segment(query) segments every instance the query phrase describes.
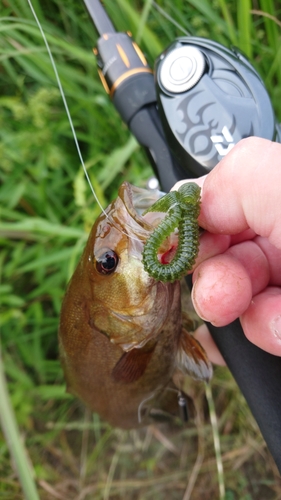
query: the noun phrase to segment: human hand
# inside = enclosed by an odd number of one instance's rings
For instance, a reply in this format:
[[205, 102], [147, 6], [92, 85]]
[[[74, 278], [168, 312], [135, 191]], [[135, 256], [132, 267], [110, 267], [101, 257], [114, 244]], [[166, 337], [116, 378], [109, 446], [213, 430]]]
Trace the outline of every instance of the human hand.
[[[264, 139], [252, 137], [240, 141], [216, 167], [208, 175], [195, 180], [202, 187], [201, 210], [198, 222], [205, 231], [201, 238], [199, 254], [194, 268], [192, 297], [195, 309], [200, 317], [216, 326], [225, 326], [239, 317], [245, 334], [250, 341], [270, 353], [281, 356], [281, 164], [281, 145]], [[198, 330], [197, 337], [205, 348], [213, 362], [224, 363], [207, 329], [204, 327]], [[173, 189], [178, 189], [184, 180], [175, 185]]]

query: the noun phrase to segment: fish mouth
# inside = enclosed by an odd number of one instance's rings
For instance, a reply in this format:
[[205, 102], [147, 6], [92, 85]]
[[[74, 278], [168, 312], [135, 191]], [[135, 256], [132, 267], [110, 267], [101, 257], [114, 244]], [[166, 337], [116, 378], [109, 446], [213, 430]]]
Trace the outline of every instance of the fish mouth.
[[144, 212], [158, 200], [166, 194], [158, 189], [150, 189], [140, 188], [132, 185], [128, 183], [123, 184], [127, 184], [126, 188], [130, 191], [130, 196], [132, 203], [134, 209], [137, 214], [140, 215]]
[[[158, 200], [166, 194], [156, 189], [153, 190], [141, 188], [134, 186], [127, 182], [123, 182], [120, 187], [118, 193], [119, 198], [122, 200], [125, 210], [133, 221], [142, 229], [137, 231], [137, 236], [143, 239], [148, 237], [158, 224], [159, 222], [166, 214], [153, 213], [149, 213], [144, 216], [142, 214]], [[136, 233], [136, 224], [131, 225], [127, 219], [126, 224]]]
[[[133, 235], [143, 243], [146, 241], [153, 231], [159, 224], [167, 214], [163, 212], [146, 212], [154, 203], [166, 194], [158, 190], [152, 190], [136, 187], [125, 181], [120, 187], [118, 193], [126, 213], [126, 223], [124, 226], [129, 236]], [[163, 264], [169, 264], [175, 256], [178, 245], [178, 236], [177, 231], [174, 231], [162, 242], [158, 249], [157, 254], [158, 260]], [[132, 243], [130, 247], [134, 254], [143, 250], [137, 245]]]

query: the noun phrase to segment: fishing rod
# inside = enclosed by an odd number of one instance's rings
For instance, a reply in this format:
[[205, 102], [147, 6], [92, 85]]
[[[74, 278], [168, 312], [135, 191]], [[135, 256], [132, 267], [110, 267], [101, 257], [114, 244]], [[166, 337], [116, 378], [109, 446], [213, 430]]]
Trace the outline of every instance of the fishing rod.
[[[103, 85], [123, 120], [146, 152], [162, 189], [168, 192], [178, 180], [198, 177], [207, 173], [244, 137], [257, 136], [281, 143], [281, 131], [276, 122], [270, 99], [259, 75], [246, 58], [236, 49], [230, 50], [211, 40], [189, 36], [178, 38], [158, 58], [153, 72], [140, 49], [129, 34], [117, 32], [99, 0], [83, 0], [99, 35], [96, 51], [98, 69]], [[247, 340], [238, 319], [225, 327], [217, 327], [207, 324], [213, 338], [244, 396], [259, 426], [263, 437], [281, 473], [281, 402], [280, 393], [281, 371], [281, 358], [265, 352]]]

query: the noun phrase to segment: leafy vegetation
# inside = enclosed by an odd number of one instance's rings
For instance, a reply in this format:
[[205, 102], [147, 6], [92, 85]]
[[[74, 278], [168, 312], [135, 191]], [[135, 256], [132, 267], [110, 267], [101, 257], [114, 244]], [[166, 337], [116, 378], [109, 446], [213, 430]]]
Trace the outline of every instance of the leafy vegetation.
[[[64, 291], [86, 240], [88, 230], [100, 211], [85, 180], [48, 54], [26, 0], [4, 0], [1, 7], [0, 32], [0, 120], [1, 286], [1, 349], [10, 398], [34, 474], [34, 480], [41, 499], [180, 499], [219, 498], [212, 435], [203, 386], [190, 384], [199, 411], [196, 422], [184, 429], [153, 428], [128, 432], [112, 429], [66, 393], [62, 371], [58, 360], [57, 329], [60, 306]], [[82, 1], [33, 0], [33, 5], [49, 42], [63, 86], [82, 152], [92, 183], [103, 207], [116, 195], [121, 178], [143, 186], [152, 173], [147, 158], [121, 121], [100, 83], [92, 50], [97, 38]], [[270, 94], [277, 118], [281, 122], [281, 58], [280, 3], [272, 0], [239, 0], [233, 3], [222, 0], [156, 0], [105, 0], [105, 5], [118, 30], [131, 30], [152, 65], [156, 56], [176, 37], [186, 33], [210, 38], [228, 46], [235, 44], [247, 55], [262, 77]], [[217, 368], [212, 387], [220, 435], [227, 500], [281, 499], [280, 479], [255, 422], [227, 369]], [[6, 442], [0, 435], [0, 499], [23, 499], [22, 484], [15, 473]]]

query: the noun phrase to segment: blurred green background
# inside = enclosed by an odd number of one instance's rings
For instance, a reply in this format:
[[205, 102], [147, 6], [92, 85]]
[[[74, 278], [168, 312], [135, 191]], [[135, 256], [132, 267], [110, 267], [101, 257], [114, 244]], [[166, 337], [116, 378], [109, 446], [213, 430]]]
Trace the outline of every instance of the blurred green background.
[[[198, 406], [197, 428], [193, 422], [187, 429], [148, 429], [128, 432], [112, 429], [66, 393], [62, 372], [58, 359], [57, 331], [60, 306], [65, 288], [85, 243], [89, 229], [100, 211], [85, 180], [48, 54], [39, 31], [26, 0], [3, 0], [0, 10], [0, 194], [1, 211], [0, 232], [1, 254], [1, 350], [12, 403], [34, 472], [40, 498], [45, 499], [183, 499], [219, 499], [213, 440], [203, 386], [198, 384], [191, 388]], [[153, 173], [146, 157], [121, 121], [100, 83], [92, 50], [97, 37], [82, 1], [76, 0], [32, 0], [49, 43], [57, 66], [88, 172], [99, 199], [104, 207], [115, 197], [121, 177], [141, 187]], [[130, 30], [152, 65], [155, 58], [169, 43], [186, 32], [215, 40], [229, 47], [234, 44], [244, 52], [261, 75], [270, 94], [277, 119], [281, 121], [281, 6], [278, 0], [243, 0], [232, 2], [221, 0], [157, 0], [156, 4], [149, 0], [105, 0], [105, 5], [118, 31]], [[217, 368], [212, 384], [221, 442], [227, 500], [281, 499], [280, 478], [245, 402], [226, 368]], [[23, 495], [20, 483], [15, 474], [4, 438], [0, 433], [0, 499], [22, 499]]]

